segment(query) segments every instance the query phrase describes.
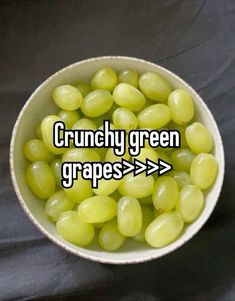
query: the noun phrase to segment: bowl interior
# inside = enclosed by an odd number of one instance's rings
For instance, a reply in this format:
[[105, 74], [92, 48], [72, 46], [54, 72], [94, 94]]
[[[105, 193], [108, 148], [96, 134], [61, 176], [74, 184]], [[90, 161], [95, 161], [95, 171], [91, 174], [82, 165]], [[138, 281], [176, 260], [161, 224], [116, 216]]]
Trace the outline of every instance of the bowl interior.
[[[125, 57], [100, 57], [79, 62], [65, 68], [55, 74], [45, 81], [31, 96], [22, 110], [16, 122], [12, 137], [10, 155], [12, 177], [15, 190], [23, 208], [36, 226], [53, 241], [72, 253], [92, 260], [110, 263], [135, 263], [153, 259], [168, 253], [180, 246], [193, 236], [202, 226], [206, 221], [210, 215], [218, 199], [223, 180], [224, 168], [224, 155], [222, 141], [217, 126], [213, 117], [207, 107], [197, 93], [181, 79], [169, 71], [157, 65], [142, 60]], [[205, 207], [200, 217], [192, 224], [188, 226], [178, 240], [166, 247], [159, 249], [150, 248], [148, 245], [140, 244], [130, 240], [119, 250], [113, 253], [105, 251], [99, 248], [96, 241], [87, 249], [81, 248], [69, 243], [58, 235], [54, 225], [48, 221], [44, 214], [43, 202], [35, 197], [28, 188], [25, 177], [26, 161], [22, 152], [22, 148], [25, 142], [29, 139], [35, 137], [36, 128], [44, 116], [55, 113], [58, 111], [51, 98], [51, 93], [54, 88], [61, 84], [71, 83], [79, 79], [89, 80], [100, 67], [108, 66], [118, 71], [125, 69], [134, 69], [141, 73], [147, 71], [156, 72], [163, 75], [172, 85], [175, 88], [182, 88], [188, 91], [193, 98], [196, 110], [196, 119], [204, 123], [209, 130], [213, 137], [214, 143], [214, 148], [213, 152], [219, 164], [219, 172], [215, 183], [211, 189], [207, 194], [206, 198]]]

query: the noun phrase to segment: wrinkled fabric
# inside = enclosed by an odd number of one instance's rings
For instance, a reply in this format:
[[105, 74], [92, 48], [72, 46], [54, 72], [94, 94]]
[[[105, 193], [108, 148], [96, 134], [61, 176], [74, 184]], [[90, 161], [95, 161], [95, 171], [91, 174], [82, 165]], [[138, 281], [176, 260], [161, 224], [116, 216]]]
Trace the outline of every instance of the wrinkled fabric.
[[[0, 1], [0, 178], [0, 300], [121, 300], [126, 301], [207, 300], [235, 301], [235, 199], [234, 195], [235, 181], [235, 43], [235, 0], [169, 0], [165, 1], [155, 0], [128, 0], [124, 1], [92, 0], [52, 0], [30, 1]], [[178, 250], [162, 258], [138, 265], [124, 266], [105, 265], [88, 261], [72, 255], [55, 245], [42, 235], [28, 219], [19, 204], [13, 189], [10, 177], [8, 155], [11, 132], [18, 113], [34, 89], [50, 75], [65, 66], [82, 59], [102, 55], [126, 55], [145, 59], [162, 65], [185, 79], [202, 97], [214, 115], [219, 127], [224, 143], [226, 159], [226, 172], [222, 192], [217, 206], [206, 224], [196, 236]]]

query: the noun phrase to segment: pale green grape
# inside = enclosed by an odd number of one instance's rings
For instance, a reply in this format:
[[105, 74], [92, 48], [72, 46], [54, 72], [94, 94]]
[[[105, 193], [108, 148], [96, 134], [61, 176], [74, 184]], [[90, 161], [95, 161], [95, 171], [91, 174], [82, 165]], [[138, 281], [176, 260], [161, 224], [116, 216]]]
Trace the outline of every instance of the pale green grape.
[[119, 77], [119, 82], [122, 83], [127, 83], [135, 87], [136, 88], [138, 88], [139, 80], [139, 76], [137, 72], [133, 70], [122, 70], [124, 71], [120, 72]]
[[99, 236], [99, 243], [102, 248], [108, 251], [114, 251], [121, 247], [125, 241], [125, 236], [119, 232], [117, 225], [117, 221], [116, 220], [112, 220], [104, 224], [100, 231]]
[[81, 246], [85, 246], [92, 242], [92, 241], [94, 237], [94, 229], [92, 225], [87, 223], [84, 223], [79, 217], [77, 212], [73, 211], [64, 211], [60, 216], [56, 224], [56, 228], [59, 234], [66, 240], [76, 245]]
[[89, 117], [95, 117], [100, 116], [107, 112], [112, 106], [113, 102], [113, 98], [109, 91], [103, 90], [95, 90], [87, 94], [82, 103], [81, 108], [83, 114]]
[[112, 92], [114, 88], [117, 84], [118, 80], [117, 75], [112, 69], [108, 68], [103, 68], [99, 70], [98, 70], [96, 74], [94, 76], [91, 81], [91, 85], [92, 89], [102, 89], [107, 90], [110, 92]]
[[192, 184], [194, 184], [203, 190], [208, 188], [212, 185], [216, 178], [218, 167], [217, 161], [213, 155], [204, 153], [201, 153], [194, 158], [191, 165], [190, 173], [190, 177]]
[[33, 163], [27, 167], [26, 172], [26, 176], [27, 182], [31, 190], [34, 194], [36, 196], [40, 198], [41, 199], [47, 199], [53, 194], [54, 194], [56, 186], [55, 179], [53, 172], [51, 168], [46, 161], [39, 161]]
[[177, 212], [167, 212], [160, 215], [151, 222], [147, 228], [145, 232], [145, 238], [148, 244], [152, 246], [152, 247], [159, 248], [163, 247], [171, 243], [175, 240], [176, 240], [180, 233], [182, 232], [184, 223], [182, 218], [180, 214]]
[[100, 157], [98, 153], [95, 151], [91, 149], [85, 148], [72, 148], [65, 152], [62, 158], [62, 162], [96, 162], [100, 161]]
[[178, 211], [181, 215], [185, 223], [190, 223], [196, 220], [199, 216], [203, 208], [204, 204], [204, 198], [203, 194], [200, 189], [196, 186], [192, 185], [185, 185], [180, 192], [179, 197], [179, 199], [177, 203], [177, 209]]
[[24, 145], [23, 150], [25, 156], [28, 160], [32, 162], [39, 161], [50, 161], [54, 159], [54, 155], [49, 151], [42, 140], [38, 139], [31, 139]]
[[171, 113], [171, 117], [173, 121], [177, 124], [185, 124], [189, 122], [193, 118], [194, 114], [194, 106], [193, 101], [190, 95], [186, 91], [179, 89], [177, 89], [170, 93], [169, 97], [168, 98], [168, 105], [170, 109]]
[[157, 180], [155, 184], [153, 193], [152, 197], [153, 203], [156, 209], [158, 210], [169, 211], [175, 208], [179, 193], [178, 185], [174, 179], [168, 176], [162, 176], [157, 179]]
[[142, 173], [136, 176], [135, 176], [131, 173], [130, 173], [125, 176], [124, 177], [121, 183], [118, 188], [118, 191], [123, 195], [128, 195], [137, 198], [144, 198], [152, 194], [154, 186], [154, 179], [151, 175], [147, 177]]
[[59, 117], [63, 120], [65, 124], [67, 129], [71, 129], [75, 122], [80, 119], [80, 116], [78, 112], [76, 111], [69, 111], [61, 110], [58, 114]]
[[57, 220], [62, 212], [70, 210], [74, 207], [74, 202], [71, 201], [67, 196], [63, 190], [59, 190], [61, 191], [58, 191], [49, 198], [46, 203], [45, 209], [45, 213], [48, 217], [50, 220], [55, 221]]
[[51, 162], [51, 166], [55, 179], [57, 187], [61, 188], [62, 187], [61, 184], [61, 165], [62, 163], [60, 159], [57, 159]]
[[173, 151], [170, 158], [171, 158], [171, 162], [173, 166], [173, 168], [177, 171], [184, 171], [189, 172], [192, 161], [194, 159], [195, 155], [188, 149], [178, 149], [174, 151]]
[[166, 125], [170, 120], [171, 118], [170, 110], [169, 110], [168, 106], [161, 104], [156, 104], [151, 106], [150, 106], [139, 113], [137, 117], [139, 126], [140, 128], [144, 128], [159, 129]]
[[86, 82], [82, 80], [80, 80], [76, 82], [72, 85], [74, 86], [80, 91], [83, 97], [85, 97], [91, 90], [91, 89], [90, 85]]
[[195, 122], [186, 128], [185, 133], [186, 140], [189, 147], [193, 152], [197, 154], [202, 153], [206, 153], [210, 152], [213, 146], [213, 141], [211, 135], [206, 127], [202, 124], [198, 122]]
[[126, 236], [134, 236], [138, 233], [140, 232], [142, 225], [142, 214], [141, 207], [137, 199], [133, 197], [129, 196], [123, 196], [118, 202], [118, 210], [117, 214], [118, 228], [120, 232], [121, 233]]
[[132, 238], [135, 240], [139, 242], [144, 242], [145, 240], [145, 231], [148, 226], [152, 221], [154, 217], [152, 209], [146, 206], [142, 206], [141, 208], [142, 212], [142, 226], [140, 232], [139, 232]]
[[76, 88], [70, 85], [62, 85], [55, 88], [55, 90], [53, 92], [53, 99], [57, 106], [63, 110], [69, 111], [73, 111], [77, 109], [81, 106], [82, 100], [83, 99], [82, 96], [81, 92]]
[[78, 212], [79, 216], [84, 222], [91, 223], [97, 223], [104, 222], [110, 220], [117, 215], [117, 204], [115, 200], [108, 196], [97, 195], [86, 199], [79, 205]]
[[159, 158], [157, 154], [157, 152], [152, 149], [148, 148], [143, 148], [140, 150], [140, 154], [138, 156], [134, 156], [133, 155], [132, 160], [136, 159], [144, 163], [146, 162], [146, 159], [152, 160], [152, 161], [157, 163], [158, 162], [158, 158]]
[[124, 129], [128, 132], [131, 130], [136, 129], [138, 125], [138, 123], [137, 119], [135, 115], [131, 110], [124, 108], [119, 108], [114, 111], [112, 119], [115, 126], [120, 129]]
[[117, 189], [121, 182], [120, 180], [110, 179], [111, 180], [101, 179], [98, 183], [98, 188], [94, 188], [93, 191], [95, 194], [100, 195], [109, 195], [111, 194]]
[[168, 174], [177, 182], [179, 189], [183, 188], [184, 186], [190, 184], [190, 178], [189, 174], [183, 171], [172, 171]]
[[120, 106], [130, 110], [136, 112], [141, 110], [145, 104], [145, 98], [143, 94], [137, 89], [131, 85], [126, 83], [119, 83], [115, 88], [113, 92], [113, 98], [116, 104]]
[[91, 130], [95, 131], [97, 130], [97, 126], [96, 125], [91, 119], [85, 118], [83, 118], [74, 123], [73, 127], [71, 128], [74, 130]]
[[152, 100], [157, 101], [162, 101], [160, 102], [166, 101], [171, 91], [171, 87], [168, 81], [166, 81], [163, 77], [158, 74], [157, 74], [150, 72], [144, 72], [146, 73], [142, 74], [139, 80], [139, 86], [144, 95]]

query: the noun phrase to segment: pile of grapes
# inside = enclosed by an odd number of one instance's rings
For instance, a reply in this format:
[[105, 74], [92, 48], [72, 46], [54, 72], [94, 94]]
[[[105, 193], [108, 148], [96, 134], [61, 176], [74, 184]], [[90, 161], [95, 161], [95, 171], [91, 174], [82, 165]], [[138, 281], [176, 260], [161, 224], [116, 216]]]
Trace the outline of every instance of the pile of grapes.
[[[101, 68], [93, 77], [89, 83], [80, 80], [70, 85], [60, 85], [52, 92], [52, 98], [59, 109], [58, 114], [46, 116], [38, 127], [36, 133], [37, 137], [28, 141], [24, 146], [23, 151], [25, 156], [30, 162], [27, 167], [26, 174], [27, 183], [35, 196], [45, 201], [45, 213], [50, 221], [54, 223], [59, 234], [66, 240], [78, 246], [88, 246], [97, 234], [100, 246], [105, 250], [114, 251], [121, 247], [127, 238], [133, 239], [139, 242], [146, 242], [151, 246], [157, 248], [164, 247], [178, 238], [187, 224], [194, 222], [199, 216], [204, 206], [204, 198], [203, 191], [207, 190], [214, 182], [217, 174], [217, 161], [213, 155], [208, 153], [213, 149], [213, 140], [207, 128], [201, 123], [194, 120], [194, 104], [190, 95], [184, 90], [173, 90], [169, 82], [157, 73], [145, 72], [141, 76], [133, 70], [124, 70], [119, 75], [113, 70], [109, 68]], [[115, 156], [113, 149], [97, 148], [75, 148], [71, 145], [70, 149], [56, 148], [53, 144], [53, 126], [56, 121], [63, 121], [68, 129], [90, 129], [95, 130], [102, 128], [103, 119], [110, 120], [112, 129], [125, 129], [127, 132], [134, 129], [177, 129], [181, 135], [181, 149], [151, 148], [147, 143], [136, 158], [144, 163], [147, 157], [156, 162], [160, 158], [172, 164], [174, 169], [165, 175], [159, 177], [155, 174], [146, 177], [144, 173], [135, 176], [131, 173], [126, 175], [122, 180], [100, 180], [98, 188], [92, 189], [90, 181], [83, 179], [79, 173], [72, 187], [66, 189], [61, 186], [61, 164], [68, 161], [87, 162], [97, 161], [110, 162], [120, 161], [121, 157]], [[123, 158], [132, 161], [127, 150]]]

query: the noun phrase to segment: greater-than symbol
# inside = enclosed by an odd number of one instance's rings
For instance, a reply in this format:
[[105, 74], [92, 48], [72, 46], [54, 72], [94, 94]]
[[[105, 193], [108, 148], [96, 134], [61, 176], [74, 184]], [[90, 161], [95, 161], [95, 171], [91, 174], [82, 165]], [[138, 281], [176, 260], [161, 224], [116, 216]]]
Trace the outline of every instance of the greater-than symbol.
[[135, 170], [134, 171], [134, 176], [135, 176], [145, 171], [146, 169], [147, 171], [147, 167], [146, 164], [145, 164], [137, 159], [134, 159]]
[[132, 163], [124, 159], [122, 159], [122, 164], [124, 169], [123, 171], [123, 175], [125, 175], [133, 171], [134, 171], [135, 167]]
[[147, 169], [146, 172], [146, 176], [148, 176], [153, 173], [159, 170], [159, 165], [151, 160], [150, 159], [146, 159], [146, 163], [150, 168]]
[[158, 159], [158, 164], [159, 164], [161, 168], [159, 169], [158, 174], [159, 176], [171, 170], [172, 170], [172, 165], [165, 161], [160, 159]]

